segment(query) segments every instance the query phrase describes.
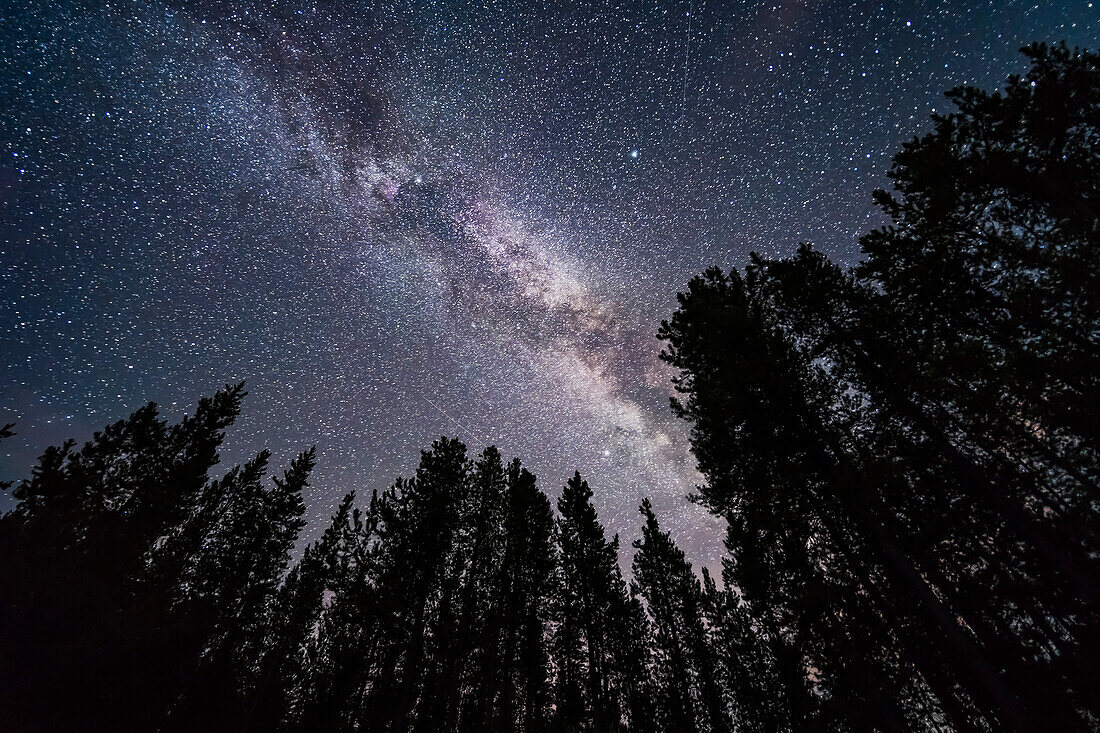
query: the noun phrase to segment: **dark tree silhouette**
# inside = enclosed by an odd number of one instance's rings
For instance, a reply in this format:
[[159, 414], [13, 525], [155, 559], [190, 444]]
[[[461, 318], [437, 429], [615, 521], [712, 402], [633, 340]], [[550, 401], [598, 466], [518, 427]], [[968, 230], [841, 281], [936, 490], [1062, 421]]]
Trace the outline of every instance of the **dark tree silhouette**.
[[[1100, 117], [1100, 57], [1059, 47], [1031, 46], [1032, 70], [996, 95], [962, 87], [949, 93], [958, 111], [936, 119], [934, 132], [907, 145], [894, 161], [895, 194], [876, 194], [893, 224], [864, 237], [865, 260], [848, 274], [806, 246], [787, 261], [753, 257], [743, 277], [712, 269], [693, 281], [661, 335], [669, 344], [664, 357], [681, 371], [674, 410], [693, 422], [692, 445], [707, 482], [697, 499], [729, 521], [726, 581], [744, 597], [711, 592], [719, 639], [733, 651], [769, 648], [759, 659], [788, 690], [779, 727], [803, 728], [811, 716], [830, 726], [895, 728], [943, 718], [959, 729], [1089, 729], [1098, 715], [1093, 671], [1086, 660], [1098, 630], [1096, 540], [1098, 320], [1098, 125]], [[735, 672], [727, 678], [744, 710], [760, 709]]]
[[508, 493], [504, 527], [505, 546], [497, 577], [499, 597], [492, 619], [494, 623], [485, 631], [486, 646], [491, 649], [489, 663], [482, 666], [487, 682], [481, 693], [486, 703], [492, 706], [490, 715], [482, 720], [486, 729], [532, 731], [546, 728], [550, 713], [550, 692], [548, 635], [553, 588], [553, 577], [557, 556], [554, 540], [554, 516], [549, 500], [536, 486], [535, 479], [516, 459], [509, 464], [507, 472]]
[[645, 601], [653, 631], [654, 677], [660, 728], [666, 730], [726, 731], [732, 727], [721, 692], [715, 661], [704, 624], [704, 600], [700, 585], [682, 551], [675, 544], [668, 533], [661, 531], [648, 498], [640, 507], [645, 519], [642, 538], [633, 544], [637, 551], [634, 557], [632, 587]]
[[99, 730], [175, 728], [196, 715], [195, 698], [210, 680], [217, 686], [217, 695], [202, 694], [202, 709], [230, 719], [239, 710], [238, 683], [251, 673], [252, 649], [259, 640], [268, 604], [273, 596], [301, 524], [301, 492], [313, 460], [312, 452], [303, 454], [271, 489], [261, 484], [267, 453], [213, 482], [207, 476], [218, 460], [218, 448], [239, 410], [244, 387], [236, 385], [200, 401], [195, 414], [169, 427], [151, 404], [97, 434], [77, 452], [72, 442], [46, 450], [31, 477], [12, 490], [18, 504], [0, 519], [0, 546], [6, 558], [0, 569], [0, 592], [5, 666], [19, 673], [3, 676], [3, 715], [16, 730]]
[[[554, 522], [549, 500], [537, 489], [534, 476], [515, 461], [505, 467], [496, 448], [487, 448], [477, 461], [470, 461], [461, 442], [442, 438], [423, 454], [414, 479], [397, 481], [391, 489], [373, 497], [365, 517], [352, 509], [348, 498], [322, 542], [307, 551], [299, 567], [316, 566], [309, 576], [321, 579], [306, 587], [315, 635], [303, 645], [299, 630], [295, 639], [301, 664], [281, 676], [288, 691], [287, 726], [301, 730], [541, 730], [549, 726], [551, 673], [548, 640], [557, 553], [553, 539]], [[291, 573], [284, 588], [300, 583], [303, 571]]]
[[592, 491], [578, 472], [567, 484], [558, 501], [561, 569], [554, 648], [557, 671], [555, 699], [557, 725], [567, 729], [605, 731], [627, 724], [639, 727], [649, 724], [650, 686], [644, 656], [644, 620], [636, 601], [630, 598], [618, 564], [618, 536], [608, 542], [591, 501]]

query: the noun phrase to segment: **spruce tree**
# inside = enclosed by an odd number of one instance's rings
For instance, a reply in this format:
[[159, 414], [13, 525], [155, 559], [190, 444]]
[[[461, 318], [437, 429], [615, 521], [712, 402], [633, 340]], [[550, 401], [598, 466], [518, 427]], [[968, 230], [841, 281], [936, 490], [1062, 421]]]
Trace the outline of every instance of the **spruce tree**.
[[501, 561], [496, 571], [499, 596], [484, 634], [483, 654], [488, 658], [479, 665], [486, 681], [478, 691], [489, 710], [480, 718], [466, 718], [472, 730], [482, 724], [486, 729], [531, 731], [545, 729], [548, 723], [550, 695], [548, 635], [553, 575], [557, 550], [553, 542], [554, 519], [549, 499], [537, 488], [535, 477], [515, 459], [507, 467], [507, 501], [503, 522], [504, 546]]
[[[936, 119], [934, 132], [909, 144], [894, 160], [895, 195], [877, 195], [894, 224], [864, 238], [865, 261], [848, 274], [806, 246], [786, 261], [753, 256], [744, 276], [712, 270], [693, 281], [661, 335], [670, 343], [664, 357], [681, 370], [674, 410], [693, 422], [693, 448], [707, 481], [698, 500], [728, 520], [726, 582], [739, 596], [712, 593], [712, 614], [728, 619], [719, 642], [765, 662], [788, 692], [783, 708], [793, 727], [818, 724], [895, 728], [947, 718], [958, 729], [1059, 727], [1079, 730], [1095, 718], [1096, 700], [1085, 655], [1096, 639], [1095, 557], [1096, 415], [1096, 309], [1096, 163], [1097, 55], [1034, 45], [1030, 73], [1011, 78], [1003, 95], [962, 88], [949, 93], [958, 111]], [[744, 698], [739, 707], [761, 709], [727, 668], [726, 682]], [[754, 654], [753, 634], [768, 646], [767, 655]]]
[[[374, 492], [365, 512], [353, 506], [354, 494], [346, 495], [312, 556], [316, 558], [309, 576], [304, 575], [307, 557], [302, 560], [303, 579], [312, 578], [312, 587], [302, 585], [302, 603], [307, 614], [316, 601], [318, 615], [305, 622], [309, 630], [298, 661], [290, 670], [286, 707], [282, 727], [290, 731], [347, 730], [372, 671], [370, 653], [378, 649], [382, 625], [379, 616], [377, 589], [381, 506], [388, 495]], [[292, 575], [283, 587], [290, 593]]]
[[355, 493], [351, 492], [344, 497], [320, 539], [306, 547], [299, 561], [293, 565], [279, 589], [266, 619], [262, 645], [255, 655], [255, 671], [248, 687], [248, 699], [243, 730], [271, 730], [277, 727], [293, 728], [298, 715], [302, 690], [308, 688], [316, 659], [311, 653], [314, 649], [315, 632], [319, 625], [325, 604], [326, 594], [332, 593], [339, 566], [339, 560], [345, 553], [344, 539], [348, 536], [347, 528], [353, 521]]
[[728, 731], [731, 725], [719, 684], [715, 662], [704, 622], [704, 603], [701, 589], [683, 552], [675, 544], [668, 533], [661, 531], [649, 500], [645, 498], [640, 508], [645, 520], [642, 537], [634, 543], [633, 577], [632, 586], [645, 601], [651, 623], [654, 649], [654, 673], [660, 724], [664, 730]]
[[271, 489], [262, 484], [267, 452], [218, 480], [208, 480], [226, 431], [238, 413], [244, 388], [237, 384], [200, 401], [194, 414], [168, 426], [152, 403], [98, 433], [78, 451], [72, 441], [46, 451], [32, 475], [13, 490], [17, 505], [0, 519], [0, 544], [9, 554], [0, 575], [3, 602], [0, 613], [8, 659], [22, 674], [5, 680], [2, 709], [6, 726], [27, 730], [179, 729], [201, 720], [223, 725], [240, 718], [243, 687], [254, 672], [255, 652], [301, 522], [301, 493], [313, 461], [312, 452], [301, 455]]
[[592, 492], [578, 471], [568, 483], [558, 501], [559, 519], [558, 534], [561, 551], [561, 567], [555, 638], [556, 692], [557, 725], [572, 729], [602, 731], [612, 730], [623, 724], [643, 726], [644, 700], [648, 694], [648, 674], [643, 671], [644, 640], [640, 638], [639, 607], [632, 603], [618, 565], [618, 536], [608, 541], [591, 502]]

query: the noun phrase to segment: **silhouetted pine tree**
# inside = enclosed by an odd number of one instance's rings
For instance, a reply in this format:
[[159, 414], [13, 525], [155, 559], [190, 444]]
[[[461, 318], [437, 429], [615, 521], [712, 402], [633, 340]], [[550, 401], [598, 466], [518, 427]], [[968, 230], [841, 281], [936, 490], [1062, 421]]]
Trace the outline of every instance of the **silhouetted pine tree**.
[[485, 729], [528, 731], [544, 730], [548, 724], [550, 709], [548, 630], [557, 553], [553, 540], [554, 518], [549, 499], [537, 488], [535, 478], [514, 459], [507, 468], [507, 502], [503, 525], [505, 544], [502, 560], [497, 571], [497, 582], [500, 595], [484, 637], [488, 659], [481, 665], [486, 682], [479, 690], [490, 709], [481, 721], [470, 719], [471, 727], [483, 722]]
[[290, 560], [290, 552], [303, 525], [304, 505], [301, 496], [314, 463], [314, 450], [299, 454], [282, 478], [276, 478], [269, 489], [262, 481], [269, 457], [266, 451], [222, 479], [211, 483], [199, 496], [193, 516], [200, 525], [200, 545], [184, 566], [173, 610], [186, 618], [206, 640], [193, 684], [186, 687], [172, 709], [171, 727], [188, 729], [240, 720], [247, 716], [248, 705], [241, 696], [242, 689], [255, 684], [266, 635], [273, 620], [275, 598]]
[[732, 716], [738, 730], [757, 730], [767, 733], [774, 733], [787, 727], [789, 706], [784, 687], [780, 679], [772, 647], [761, 628], [754, 626], [753, 615], [736, 591], [730, 588], [719, 589], [705, 567], [703, 573], [704, 609], [710, 647], [715, 659], [716, 677], [732, 710]]
[[[1097, 188], [1095, 135], [1100, 71], [1095, 54], [1073, 55], [1063, 47], [1024, 49], [1034, 62], [1027, 77], [1011, 79], [1003, 95], [962, 88], [949, 93], [959, 111], [937, 120], [935, 132], [908, 145], [895, 161], [896, 196], [876, 194], [896, 223], [863, 239], [867, 257], [851, 277], [808, 249], [789, 261], [765, 263], [775, 302], [798, 333], [846, 384], [866, 395], [876, 419], [869, 453], [892, 456], [906, 474], [883, 499], [912, 522], [909, 543], [1009, 683], [1049, 725], [1054, 715], [1097, 704], [1082, 651], [1094, 645], [1097, 626], [1095, 505], [1087, 497], [1096, 495], [1097, 347], [1085, 334], [1097, 332], [1096, 281]], [[973, 536], [989, 537], [984, 546], [964, 541]]]
[[242, 730], [262, 731], [294, 727], [297, 720], [301, 695], [308, 687], [314, 673], [316, 632], [324, 609], [326, 594], [330, 592], [345, 559], [348, 528], [360, 522], [353, 506], [355, 495], [353, 491], [345, 496], [320, 539], [306, 547], [300, 560], [290, 569], [271, 606], [261, 647], [256, 654], [254, 675], [247, 687], [248, 699]]
[[[213, 483], [207, 480], [226, 429], [237, 415], [244, 392], [239, 384], [200, 401], [194, 415], [168, 427], [151, 404], [97, 434], [77, 452], [72, 442], [46, 451], [30, 478], [13, 490], [18, 505], [0, 520], [0, 543], [7, 559], [0, 573], [5, 658], [20, 675], [5, 676], [2, 709], [8, 726], [23, 730], [100, 730], [172, 728], [195, 713], [190, 703], [204, 669], [219, 681], [216, 698], [204, 701], [230, 719], [239, 712], [239, 684], [250, 672], [249, 644], [255, 642], [301, 523], [301, 494], [313, 455], [304, 453], [271, 490], [259, 484], [267, 454]], [[215, 497], [225, 511], [219, 521], [206, 521]]]
[[[859, 284], [887, 295], [873, 301], [875, 317], [897, 334], [896, 352], [911, 365], [890, 382], [871, 371], [868, 390], [903, 429], [932, 444], [947, 465], [940, 496], [952, 505], [952, 524], [980, 532], [991, 534], [997, 551], [978, 552], [942, 537], [936, 548], [940, 557], [971, 555], [963, 567], [946, 565], [961, 611], [1035, 715], [1070, 728], [1078, 710], [1100, 711], [1089, 650], [1100, 643], [1096, 501], [1100, 491], [1100, 271], [1097, 254], [1100, 243], [1100, 55], [1038, 45], [1025, 49], [1033, 68], [996, 95], [965, 87], [950, 92], [957, 111], [936, 120], [934, 132], [909, 144], [897, 157], [892, 173], [897, 195], [876, 194], [894, 224], [863, 239], [866, 259], [855, 272]], [[909, 400], [890, 396], [897, 389]]]
[[653, 632], [654, 678], [660, 729], [670, 730], [727, 731], [731, 726], [716, 672], [716, 663], [708, 643], [702, 592], [689, 564], [668, 533], [661, 531], [649, 500], [645, 499], [640, 507], [645, 519], [642, 538], [634, 543], [636, 550], [632, 567], [634, 592], [645, 599]]
[[[752, 651], [754, 634], [768, 646], [767, 664], [794, 694], [804, 681], [823, 725], [894, 728], [946, 719], [956, 728], [1083, 729], [1096, 722], [1096, 695], [1087, 658], [1097, 635], [1095, 511], [1098, 353], [1097, 149], [1100, 67], [1097, 56], [1035, 46], [1027, 50], [1034, 68], [1000, 94], [955, 89], [956, 113], [937, 119], [935, 132], [906, 146], [892, 172], [898, 195], [877, 195], [895, 223], [863, 239], [867, 260], [848, 275], [807, 247], [790, 260], [770, 261], [754, 256], [744, 278], [712, 270], [693, 281], [672, 321], [661, 326], [669, 361], [680, 369], [678, 412], [693, 422], [693, 447], [707, 481], [699, 500], [729, 520], [726, 586], [742, 591], [736, 602], [713, 591], [712, 613], [728, 617], [719, 644]], [[803, 707], [793, 693], [783, 704], [795, 729], [804, 725]], [[728, 668], [726, 681], [742, 698], [738, 707], [761, 710]]]
[[362, 561], [355, 562], [348, 586], [337, 590], [322, 627], [326, 652], [335, 667], [331, 677], [331, 692], [314, 705], [326, 729], [409, 730], [413, 725], [425, 674], [433, 660], [428, 656], [434, 633], [446, 624], [455, 588], [448, 582], [455, 562], [455, 538], [462, 516], [460, 505], [466, 495], [471, 468], [462, 443], [443, 438], [424, 451], [414, 479], [399, 480], [372, 504], [377, 521], [371, 536], [359, 540], [365, 549]]
[[[167, 611], [175, 577], [139, 583], [147, 551], [184, 515], [217, 459], [217, 448], [238, 411], [243, 391], [239, 385], [200, 402], [196, 414], [169, 428], [151, 404], [98, 433], [77, 452], [72, 441], [46, 450], [30, 477], [12, 490], [18, 505], [0, 520], [0, 539], [5, 559], [0, 568], [5, 667], [20, 673], [4, 676], [2, 713], [7, 719], [7, 726], [25, 730], [104, 729], [151, 726], [162, 714], [181, 683], [176, 668], [161, 665], [161, 658], [177, 653], [176, 621]], [[199, 650], [194, 641], [185, 650], [196, 655]]]
[[[443, 439], [424, 452], [414, 480], [398, 480], [393, 488], [373, 498], [365, 523], [353, 512], [346, 543], [336, 542], [337, 568], [329, 585], [331, 598], [320, 619], [317, 638], [304, 656], [310, 660], [296, 689], [289, 722], [295, 729], [429, 730], [537, 730], [545, 728], [550, 709], [547, 634], [556, 553], [552, 541], [553, 519], [548, 500], [536, 487], [534, 477], [515, 461], [505, 469], [497, 449], [488, 447], [476, 462], [470, 463], [461, 442]], [[334, 526], [343, 526], [345, 519], [338, 516]]]
[[505, 525], [508, 489], [506, 471], [498, 451], [490, 446], [475, 463], [468, 483], [463, 485], [458, 507], [460, 524], [443, 586], [439, 621], [430, 655], [432, 664], [425, 683], [426, 696], [417, 717], [417, 727], [422, 730], [484, 728], [492, 716], [493, 700], [486, 700], [486, 681], [498, 665], [499, 619], [502, 600], [499, 571], [503, 562], [506, 544]]
[[[375, 590], [377, 586], [381, 506], [385, 497], [373, 493], [365, 514], [353, 506], [354, 495], [346, 495], [315, 551], [314, 566], [310, 572], [313, 588], [303, 588], [303, 604], [313, 604], [315, 589], [321, 593], [319, 615], [309, 622], [309, 631], [298, 662], [290, 670], [286, 708], [281, 728], [294, 731], [345, 730], [350, 727], [350, 719], [372, 671], [370, 653], [377, 648], [381, 624]], [[285, 587], [290, 589], [291, 575]]]
[[515, 460], [505, 469], [497, 449], [488, 447], [473, 467], [467, 495], [462, 502], [463, 520], [456, 542], [446, 599], [432, 654], [433, 672], [426, 681], [423, 702], [416, 714], [419, 730], [509, 730], [544, 727], [547, 713], [547, 655], [545, 647], [545, 629], [555, 553], [552, 543], [552, 516], [548, 499], [537, 490], [534, 477]]
[[554, 647], [556, 674], [555, 708], [557, 724], [567, 729], [604, 731], [617, 729], [625, 723], [640, 728], [651, 722], [643, 718], [647, 700], [651, 695], [644, 657], [645, 653], [640, 606], [628, 596], [618, 563], [618, 536], [608, 542], [591, 503], [592, 491], [577, 472], [568, 483], [558, 501], [561, 567]]

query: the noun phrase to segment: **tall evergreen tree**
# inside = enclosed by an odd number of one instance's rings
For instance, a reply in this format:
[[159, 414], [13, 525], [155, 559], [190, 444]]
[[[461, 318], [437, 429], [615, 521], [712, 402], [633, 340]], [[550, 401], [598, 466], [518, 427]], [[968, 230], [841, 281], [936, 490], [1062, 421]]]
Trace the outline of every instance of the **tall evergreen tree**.
[[548, 636], [553, 574], [557, 553], [553, 541], [554, 519], [549, 499], [537, 488], [534, 476], [515, 459], [507, 467], [507, 503], [503, 520], [504, 547], [496, 578], [499, 596], [483, 635], [482, 653], [486, 660], [478, 665], [486, 681], [477, 692], [489, 709], [482, 716], [466, 718], [471, 729], [517, 730], [528, 731], [545, 729], [548, 724], [550, 694]]
[[731, 726], [716, 671], [716, 661], [710, 648], [704, 623], [704, 600], [700, 586], [682, 552], [667, 533], [661, 531], [649, 500], [645, 499], [640, 507], [645, 520], [642, 537], [634, 543], [635, 550], [632, 587], [646, 602], [653, 632], [655, 667], [654, 674], [661, 728], [671, 730], [728, 731]]
[[249, 644], [254, 642], [301, 525], [301, 492], [312, 463], [312, 453], [303, 454], [273, 489], [264, 488], [261, 483], [267, 453], [218, 481], [209, 481], [225, 431], [239, 411], [244, 388], [239, 384], [200, 401], [194, 414], [169, 427], [152, 404], [98, 433], [77, 452], [72, 441], [46, 451], [32, 475], [13, 490], [17, 505], [0, 519], [0, 545], [8, 558], [0, 571], [0, 612], [6, 661], [21, 674], [4, 678], [2, 713], [6, 726], [22, 730], [102, 730], [172, 728], [195, 713], [191, 700], [202, 669], [217, 669], [219, 710], [232, 717], [238, 710], [240, 684], [250, 672]]
[[200, 495], [194, 515], [205, 525], [200, 549], [185, 566], [173, 610], [197, 625], [206, 620], [201, 632], [206, 638], [200, 668], [194, 675], [197, 683], [173, 707], [173, 724], [177, 729], [229, 723], [247, 716], [248, 705], [241, 695], [242, 690], [255, 686], [268, 630], [273, 622], [277, 595], [290, 559], [291, 550], [305, 521], [300, 518], [305, 509], [301, 496], [315, 461], [313, 449], [299, 455], [281, 478], [275, 478], [269, 489], [262, 480], [269, 456], [265, 451], [220, 481], [214, 482]]
[[346, 552], [349, 527], [359, 523], [358, 510], [352, 507], [356, 496], [352, 491], [344, 497], [320, 539], [306, 547], [299, 561], [292, 566], [270, 606], [261, 648], [255, 654], [254, 675], [247, 687], [248, 698], [242, 729], [260, 731], [295, 727], [299, 713], [302, 694], [310, 694], [309, 684], [314, 673], [316, 633], [325, 607], [326, 595], [331, 593]]
[[558, 501], [561, 569], [555, 651], [557, 657], [556, 704], [558, 725], [567, 729], [605, 731], [617, 729], [624, 724], [639, 727], [647, 724], [643, 717], [644, 703], [649, 694], [648, 675], [642, 673], [644, 649], [637, 607], [628, 595], [618, 564], [618, 536], [608, 541], [591, 502], [592, 492], [578, 472], [568, 483]]
[[152, 403], [98, 433], [78, 451], [73, 441], [46, 450], [30, 477], [11, 490], [18, 504], [0, 520], [0, 542], [6, 559], [0, 570], [0, 588], [6, 667], [20, 670], [18, 675], [5, 675], [2, 710], [10, 726], [25, 730], [112, 729], [122, 726], [149, 727], [162, 716], [181, 680], [172, 666], [161, 666], [161, 657], [176, 654], [176, 621], [167, 612], [176, 577], [140, 582], [146, 553], [187, 511], [217, 459], [217, 449], [239, 409], [243, 388], [238, 384], [200, 402], [195, 414], [170, 427], [158, 415]]
[[738, 730], [759, 730], [765, 733], [774, 733], [786, 727], [789, 707], [784, 686], [779, 677], [774, 648], [761, 628], [754, 625], [753, 613], [733, 588], [719, 589], [705, 567], [703, 571], [704, 615], [708, 627], [709, 644], [715, 659], [715, 676], [732, 711], [732, 718]]
[[550, 702], [547, 639], [555, 553], [552, 541], [553, 519], [548, 500], [536, 487], [534, 477], [515, 461], [506, 468], [496, 448], [487, 448], [475, 463], [467, 460], [463, 444], [444, 438], [425, 451], [414, 479], [397, 481], [393, 488], [373, 498], [365, 521], [350, 529], [357, 556], [334, 574], [331, 600], [322, 613], [314, 649], [306, 655], [315, 660], [298, 688], [292, 723], [298, 729], [431, 730], [538, 730], [546, 728]]
[[456, 440], [440, 439], [422, 454], [414, 479], [397, 481], [377, 502], [378, 536], [366, 581], [371, 591], [365, 602], [366, 619], [349, 618], [350, 623], [367, 625], [365, 653], [359, 663], [361, 679], [356, 680], [351, 691], [349, 724], [373, 730], [410, 730], [414, 724], [417, 704], [423, 688], [424, 675], [432, 660], [427, 657], [433, 633], [445, 623], [454, 603], [455, 540], [462, 515], [460, 505], [467, 493], [471, 470], [465, 446]]
[[[722, 638], [744, 650], [746, 634], [756, 633], [771, 647], [768, 656], [792, 693], [785, 704], [793, 728], [805, 721], [796, 691], [806, 683], [820, 721], [886, 727], [946, 718], [958, 729], [992, 727], [1081, 729], [1096, 717], [1096, 699], [1085, 657], [1097, 634], [1095, 513], [1096, 443], [1096, 233], [1098, 56], [1036, 45], [1026, 50], [1034, 64], [1027, 77], [1011, 78], [1003, 95], [962, 88], [949, 93], [959, 111], [935, 120], [935, 132], [906, 146], [892, 172], [897, 195], [877, 195], [894, 224], [863, 239], [867, 260], [849, 274], [806, 247], [788, 261], [754, 257], [744, 277], [712, 270], [693, 282], [661, 334], [670, 344], [664, 357], [681, 370], [676, 411], [693, 422], [693, 447], [707, 481], [699, 500], [729, 520], [726, 584], [744, 593], [734, 604], [714, 592], [712, 609], [732, 627]], [[859, 618], [868, 634], [850, 633]]]
[[[303, 556], [299, 578], [310, 581], [310, 586], [302, 585], [301, 593], [309, 631], [298, 662], [290, 669], [288, 698], [281, 727], [290, 731], [346, 730], [371, 672], [371, 652], [378, 648], [381, 625], [375, 590], [377, 586], [381, 507], [386, 495], [373, 493], [365, 513], [353, 506], [354, 494], [346, 495], [315, 551]], [[292, 571], [283, 588], [288, 594], [293, 588], [291, 581], [297, 579]], [[319, 604], [317, 615], [310, 611]]]

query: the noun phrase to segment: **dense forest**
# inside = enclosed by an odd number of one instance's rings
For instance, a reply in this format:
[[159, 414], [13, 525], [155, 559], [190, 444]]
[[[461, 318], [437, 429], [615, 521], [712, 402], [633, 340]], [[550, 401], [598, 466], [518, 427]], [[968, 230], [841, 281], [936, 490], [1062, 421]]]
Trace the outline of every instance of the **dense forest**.
[[967, 86], [948, 92], [955, 109], [895, 155], [891, 191], [874, 193], [890, 224], [864, 236], [859, 264], [845, 269], [807, 245], [783, 260], [753, 256], [743, 271], [709, 270], [691, 281], [659, 335], [677, 375], [672, 410], [691, 424], [692, 449], [704, 482], [691, 498], [727, 523], [722, 578], [696, 573], [646, 501], [641, 504], [631, 570], [623, 577], [619, 537], [607, 537], [580, 473], [571, 478], [554, 505], [519, 460], [506, 461], [492, 446], [474, 456], [458, 441], [441, 437], [422, 453], [416, 473], [369, 497], [348, 494], [313, 543], [296, 553], [314, 451], [307, 450], [269, 481], [267, 451], [225, 472], [218, 469], [220, 447], [243, 402], [244, 385], [226, 386], [172, 425], [150, 404], [77, 445], [47, 448], [29, 479], [7, 486], [16, 503], [0, 520], [0, 728], [9, 731], [488, 731], [1100, 730], [1100, 605], [1100, 54], [1037, 45], [1025, 49], [1031, 69], [994, 94]]

